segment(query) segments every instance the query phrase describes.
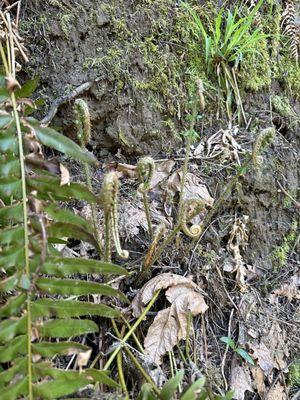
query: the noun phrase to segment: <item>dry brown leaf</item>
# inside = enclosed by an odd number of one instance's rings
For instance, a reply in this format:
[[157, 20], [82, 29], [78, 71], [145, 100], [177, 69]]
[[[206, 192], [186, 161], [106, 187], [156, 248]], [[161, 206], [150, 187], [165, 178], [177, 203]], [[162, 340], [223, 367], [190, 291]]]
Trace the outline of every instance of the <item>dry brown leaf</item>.
[[198, 293], [192, 288], [188, 288], [184, 285], [177, 285], [169, 288], [166, 292], [166, 296], [169, 302], [175, 305], [175, 308], [178, 325], [178, 341], [187, 337], [188, 314], [191, 313], [193, 317], [203, 313], [209, 308], [206, 304], [202, 295]]
[[136, 205], [133, 205], [128, 202], [123, 202], [120, 207], [119, 220], [119, 226], [120, 232], [122, 236], [126, 236], [127, 238], [131, 238], [138, 235], [141, 227], [146, 232], [148, 228], [147, 221], [145, 211]]
[[89, 350], [82, 352], [79, 353], [77, 357], [77, 364], [79, 368], [80, 372], [81, 371], [83, 366], [84, 368], [87, 365], [91, 355], [92, 351], [92, 349], [89, 349]]
[[154, 188], [165, 179], [170, 175], [171, 171], [175, 164], [176, 163], [172, 160], [167, 160], [156, 164], [155, 169], [153, 176], [151, 180], [150, 186], [152, 189]]
[[[184, 191], [184, 199], [198, 199], [203, 201], [207, 205], [212, 206], [215, 200], [211, 197], [207, 188], [204, 184], [202, 184], [199, 178], [195, 174], [191, 173], [186, 173], [186, 181]], [[169, 189], [175, 193], [180, 192], [181, 189], [182, 171], [178, 170], [173, 173], [168, 180], [167, 184]]]
[[190, 279], [182, 276], [170, 273], [164, 273], [155, 277], [145, 284], [141, 290], [137, 294], [132, 303], [133, 315], [137, 318], [142, 312], [144, 304], [145, 305], [151, 300], [155, 292], [161, 289], [166, 289], [171, 286], [182, 284], [188, 287], [196, 289], [197, 285]]
[[171, 286], [166, 292], [166, 297], [170, 303], [176, 303], [176, 306], [179, 311], [190, 312], [194, 316], [205, 312], [209, 308], [205, 302], [203, 297], [200, 293], [196, 292], [194, 288], [187, 287], [186, 284], [178, 284], [180, 285]]
[[128, 164], [121, 163], [115, 162], [110, 162], [103, 164], [102, 169], [106, 172], [112, 171], [116, 171], [118, 173], [118, 177], [121, 178], [125, 177], [128, 178], [133, 179], [137, 177], [137, 175], [136, 166]]
[[264, 343], [259, 343], [261, 344], [250, 344], [250, 348], [252, 349], [251, 357], [252, 356], [254, 360], [257, 360], [258, 365], [259, 365], [267, 377], [276, 366], [275, 363], [274, 363], [269, 350]]
[[268, 393], [266, 399], [267, 400], [288, 400], [288, 399], [283, 386], [278, 382]]
[[70, 174], [68, 169], [62, 164], [59, 165], [60, 171], [60, 186], [67, 185], [71, 184], [70, 183]]
[[163, 310], [159, 311], [153, 322], [149, 328], [147, 335], [144, 341], [144, 345], [147, 352], [151, 360], [152, 361], [159, 365], [161, 362], [161, 358], [166, 352], [171, 351], [174, 346], [178, 343], [178, 323], [175, 314], [175, 305], [170, 305], [172, 306]]
[[230, 386], [233, 391], [234, 389], [234, 394], [233, 399], [240, 400], [244, 400], [245, 392], [249, 391], [253, 393], [251, 378], [249, 373], [246, 369], [239, 366], [237, 366], [232, 369], [231, 374], [231, 381]]
[[160, 289], [167, 289], [166, 296], [171, 306], [159, 312], [153, 322], [149, 329], [144, 342], [145, 349], [154, 363], [160, 364], [162, 356], [172, 349], [180, 340], [187, 338], [187, 332], [189, 313], [193, 316], [203, 313], [207, 310], [207, 306], [202, 295], [196, 291], [198, 287], [192, 280], [175, 274], [166, 273], [158, 276], [150, 280], [140, 291], [133, 301], [132, 306], [134, 315], [138, 317], [142, 311], [144, 305], [148, 303], [152, 298], [155, 292]]
[[254, 367], [251, 367], [251, 371], [253, 378], [253, 385], [256, 389], [261, 398], [263, 398], [266, 392], [266, 387], [264, 382], [265, 376], [263, 371], [260, 367], [256, 366], [252, 366]]
[[300, 287], [299, 289], [300, 283], [300, 275], [294, 275], [290, 280], [290, 281], [291, 282], [282, 284], [280, 288], [275, 290], [274, 294], [278, 296], [282, 296], [287, 297], [290, 302], [294, 299], [300, 299]]

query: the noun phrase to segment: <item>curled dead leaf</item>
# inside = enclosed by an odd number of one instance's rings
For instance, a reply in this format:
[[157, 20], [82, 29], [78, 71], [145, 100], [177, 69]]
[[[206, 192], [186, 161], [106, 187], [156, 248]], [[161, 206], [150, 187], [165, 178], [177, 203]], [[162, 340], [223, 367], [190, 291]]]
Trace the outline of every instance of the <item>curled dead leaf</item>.
[[171, 304], [171, 306], [163, 310], [159, 311], [148, 331], [144, 343], [145, 349], [152, 361], [159, 365], [162, 361], [162, 357], [169, 351], [182, 339], [186, 339], [188, 333], [188, 324], [189, 316], [195, 316], [205, 312], [208, 307], [205, 302], [203, 296], [197, 292], [198, 286], [190, 279], [174, 274], [166, 273], [158, 276], [152, 279], [142, 288], [133, 301], [132, 305], [134, 316], [139, 316], [142, 311], [144, 305], [150, 301], [156, 291], [162, 289], [168, 289], [166, 292], [166, 297]]
[[191, 279], [178, 275], [170, 273], [164, 273], [155, 277], [145, 284], [141, 290], [137, 294], [132, 303], [132, 307], [134, 316], [137, 317], [142, 313], [143, 307], [145, 305], [151, 300], [155, 292], [161, 289], [166, 289], [169, 287], [181, 284], [185, 285], [186, 287], [197, 288], [197, 286]]

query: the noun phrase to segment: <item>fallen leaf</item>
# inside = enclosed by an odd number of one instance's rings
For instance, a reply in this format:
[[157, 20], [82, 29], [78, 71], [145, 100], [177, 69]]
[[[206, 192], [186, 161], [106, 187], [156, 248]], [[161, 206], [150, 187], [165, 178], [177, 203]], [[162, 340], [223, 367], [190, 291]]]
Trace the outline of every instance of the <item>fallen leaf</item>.
[[284, 390], [284, 387], [278, 382], [268, 393], [266, 399], [267, 400], [286, 400], [288, 399]]
[[270, 374], [274, 367], [275, 369], [276, 367], [275, 363], [274, 363], [269, 350], [264, 343], [259, 343], [261, 344], [250, 344], [250, 347], [252, 351], [251, 355], [254, 360], [257, 360], [258, 365], [259, 365], [267, 377]]
[[233, 391], [234, 389], [234, 394], [233, 399], [240, 400], [244, 400], [246, 390], [247, 391], [249, 391], [253, 393], [253, 389], [250, 375], [248, 371], [243, 368], [239, 366], [237, 366], [232, 369], [231, 373], [230, 386]]
[[[195, 174], [191, 173], [186, 173], [186, 180], [184, 190], [184, 199], [198, 199], [203, 201], [206, 205], [213, 206], [214, 200], [210, 195], [206, 185], [202, 184], [199, 178]], [[178, 170], [172, 174], [168, 180], [167, 185], [169, 189], [175, 193], [180, 192], [181, 188], [182, 175], [182, 171]]]
[[290, 277], [290, 282], [282, 284], [280, 288], [275, 290], [274, 295], [287, 297], [290, 302], [294, 299], [300, 299], [300, 275], [294, 275], [291, 279]]
[[265, 376], [263, 370], [258, 366], [253, 366], [252, 368], [251, 366], [251, 371], [253, 379], [253, 385], [256, 389], [261, 398], [263, 398], [266, 392], [266, 387], [264, 382]]
[[160, 163], [156, 163], [156, 165], [154, 173], [150, 183], [150, 187], [153, 189], [154, 188], [165, 179], [169, 177], [170, 174], [173, 167], [174, 167], [175, 163], [173, 160], [167, 160]]
[[121, 163], [115, 162], [109, 162], [104, 164], [103, 165], [102, 167], [105, 172], [114, 171], [118, 172], [118, 177], [120, 178], [124, 177], [132, 179], [137, 178], [137, 170], [136, 166], [128, 164]]
[[166, 292], [166, 297], [171, 304], [171, 306], [163, 310], [159, 311], [157, 315], [149, 329], [144, 342], [145, 349], [152, 361], [159, 365], [162, 361], [162, 356], [172, 349], [181, 339], [185, 339], [188, 334], [188, 323], [189, 315], [195, 316], [205, 312], [208, 307], [205, 302], [203, 296], [197, 292], [198, 286], [190, 279], [174, 274], [166, 273], [158, 276], [152, 279], [142, 288], [133, 301], [132, 306], [134, 315], [138, 317], [142, 311], [144, 305], [150, 301], [156, 291], [162, 289], [168, 289]]
[[147, 221], [145, 211], [137, 205], [133, 205], [128, 202], [125, 202], [120, 205], [119, 220], [119, 227], [121, 235], [130, 238], [139, 235], [141, 227], [146, 232], [148, 228]]
[[186, 287], [197, 288], [197, 286], [191, 279], [178, 275], [170, 273], [164, 273], [155, 277], [146, 283], [143, 287], [138, 293], [134, 299], [132, 303], [133, 315], [137, 318], [142, 312], [144, 304], [145, 305], [151, 300], [155, 292], [161, 289], [166, 289], [171, 286], [182, 284], [186, 286]]
[[166, 291], [166, 297], [170, 303], [176, 303], [176, 306], [179, 311], [183, 311], [185, 312], [189, 311], [194, 316], [199, 315], [197, 314], [204, 313], [208, 308], [208, 307], [204, 300], [203, 296], [199, 293], [195, 291], [195, 288], [188, 287], [184, 284], [179, 284], [171, 287]]
[[79, 353], [77, 357], [77, 364], [79, 368], [80, 372], [81, 371], [83, 366], [84, 368], [87, 365], [91, 355], [92, 351], [92, 349], [89, 349], [89, 350], [82, 352]]
[[178, 323], [175, 314], [175, 307], [173, 304], [172, 306], [163, 310], [159, 311], [153, 322], [149, 328], [147, 335], [144, 341], [144, 345], [147, 352], [152, 361], [159, 365], [161, 362], [161, 357], [169, 351], [177, 344], [178, 340]]
[[59, 166], [60, 170], [60, 186], [67, 185], [71, 184], [70, 183], [70, 175], [69, 171], [64, 165], [60, 164]]

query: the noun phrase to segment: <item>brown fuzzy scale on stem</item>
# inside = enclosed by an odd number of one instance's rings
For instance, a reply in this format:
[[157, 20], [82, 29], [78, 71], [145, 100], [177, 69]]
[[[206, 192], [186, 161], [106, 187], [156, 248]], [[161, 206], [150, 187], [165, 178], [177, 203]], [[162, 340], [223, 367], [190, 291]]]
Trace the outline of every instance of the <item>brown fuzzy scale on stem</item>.
[[260, 132], [257, 137], [254, 143], [253, 148], [252, 157], [252, 161], [255, 167], [259, 167], [262, 163], [262, 159], [261, 154], [264, 150], [274, 139], [275, 133], [275, 129], [272, 127], [268, 127]]
[[153, 237], [153, 230], [151, 220], [151, 214], [147, 196], [148, 192], [150, 189], [150, 185], [155, 169], [155, 165], [154, 161], [151, 157], [147, 156], [142, 158], [138, 162], [137, 167], [137, 171], [140, 183], [138, 190], [142, 193], [144, 206], [147, 220], [148, 228], [150, 236]]
[[121, 258], [126, 259], [130, 256], [127, 250], [123, 250], [121, 247], [118, 229], [118, 200], [119, 180], [117, 174], [114, 172], [110, 172], [104, 176], [102, 191], [102, 204], [105, 216], [106, 234], [105, 240], [106, 244], [105, 246], [106, 248], [106, 262], [110, 257], [110, 243], [108, 247], [108, 243], [110, 242], [110, 238], [112, 235], [113, 240], [117, 253]]

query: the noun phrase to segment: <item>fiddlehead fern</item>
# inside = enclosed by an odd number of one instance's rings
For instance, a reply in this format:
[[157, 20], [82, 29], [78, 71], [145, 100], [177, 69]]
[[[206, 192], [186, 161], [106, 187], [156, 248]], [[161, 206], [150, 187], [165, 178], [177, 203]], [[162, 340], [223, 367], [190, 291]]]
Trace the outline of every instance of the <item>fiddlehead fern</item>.
[[[74, 104], [75, 124], [77, 128], [77, 136], [80, 142], [82, 148], [84, 149], [91, 139], [91, 122], [89, 109], [87, 103], [82, 99], [76, 99]], [[92, 221], [95, 235], [97, 239], [99, 251], [102, 255], [101, 242], [97, 225], [97, 210], [95, 204], [91, 204]], [[90, 191], [93, 192], [91, 171], [89, 163], [83, 162], [84, 167], [87, 185]]]
[[275, 130], [272, 126], [261, 131], [258, 135], [254, 143], [253, 148], [252, 157], [252, 161], [255, 167], [257, 167], [261, 166], [262, 162], [263, 162], [261, 154], [264, 150], [264, 149], [270, 145], [270, 144], [274, 139], [275, 134]]
[[154, 173], [155, 167], [154, 160], [149, 156], [141, 158], [138, 162], [137, 169], [138, 176], [140, 183], [138, 191], [142, 194], [143, 198], [143, 202], [145, 210], [147, 221], [149, 233], [152, 238], [153, 232], [151, 220], [151, 214], [147, 196], [148, 192], [150, 189], [150, 183]]
[[205, 209], [205, 204], [200, 200], [192, 199], [188, 199], [190, 200], [185, 201], [182, 208], [181, 212], [179, 216], [179, 221], [181, 228], [181, 229], [187, 236], [191, 238], [195, 238], [199, 237], [202, 232], [203, 229], [201, 225], [193, 225], [190, 227], [188, 227], [188, 222], [195, 216]]
[[74, 105], [74, 111], [76, 119], [75, 118], [75, 123], [77, 127], [77, 135], [79, 139], [82, 146], [84, 147], [90, 142], [91, 138], [91, 125], [90, 114], [88, 106], [86, 102], [82, 99], [76, 99]]
[[102, 204], [104, 212], [105, 218], [105, 261], [109, 261], [111, 257], [111, 237], [113, 238], [114, 244], [118, 255], [123, 259], [127, 259], [129, 255], [128, 251], [122, 249], [121, 247], [118, 230], [118, 198], [119, 182], [117, 174], [114, 172], [109, 172], [104, 178], [101, 196]]

